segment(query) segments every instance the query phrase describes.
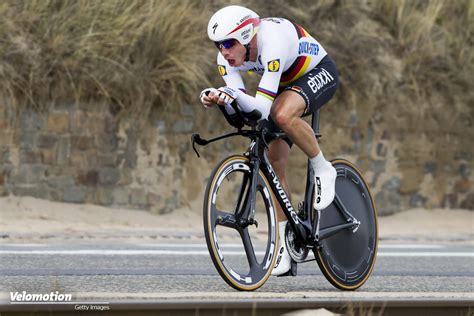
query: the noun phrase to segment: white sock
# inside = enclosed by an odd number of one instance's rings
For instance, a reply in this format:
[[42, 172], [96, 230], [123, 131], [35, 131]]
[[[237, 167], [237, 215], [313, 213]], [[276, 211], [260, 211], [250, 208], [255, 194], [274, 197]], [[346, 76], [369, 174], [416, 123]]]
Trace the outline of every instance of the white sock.
[[319, 153], [319, 154], [312, 158], [310, 158], [310, 162], [314, 171], [319, 170], [325, 167], [327, 163], [326, 159], [325, 159], [323, 154], [321, 150]]
[[276, 267], [272, 271], [271, 275], [280, 275], [286, 273], [291, 267], [291, 259], [287, 249], [286, 250], [285, 235], [285, 231], [287, 220], [279, 222], [279, 248], [277, 258]]
[[282, 247], [283, 245], [286, 249], [285, 238], [285, 232], [286, 226], [288, 221], [286, 220], [279, 222], [279, 234], [281, 237], [280, 239], [283, 243]]

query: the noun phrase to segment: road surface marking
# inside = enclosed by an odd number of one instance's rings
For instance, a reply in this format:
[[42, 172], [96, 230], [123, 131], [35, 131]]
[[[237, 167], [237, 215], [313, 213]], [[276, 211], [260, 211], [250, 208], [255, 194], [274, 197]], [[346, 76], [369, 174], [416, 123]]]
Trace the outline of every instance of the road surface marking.
[[[183, 256], [188, 255], [209, 256], [209, 252], [206, 250], [132, 250], [92, 249], [79, 249], [75, 250], [0, 250], [0, 255], [79, 255], [178, 255]], [[395, 252], [387, 252], [379, 251], [377, 255], [379, 257], [474, 257], [474, 252]], [[245, 252], [241, 251], [223, 251], [223, 254], [229, 256], [241, 256], [245, 255]], [[264, 255], [264, 251], [256, 251], [256, 255]]]

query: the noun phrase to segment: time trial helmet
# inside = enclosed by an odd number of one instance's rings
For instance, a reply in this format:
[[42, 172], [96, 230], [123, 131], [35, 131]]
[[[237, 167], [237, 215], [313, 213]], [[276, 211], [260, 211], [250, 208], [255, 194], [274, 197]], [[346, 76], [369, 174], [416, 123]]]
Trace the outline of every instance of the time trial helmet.
[[242, 6], [230, 5], [219, 10], [210, 18], [208, 26], [208, 37], [217, 44], [230, 39], [235, 39], [243, 45], [248, 45], [257, 32], [260, 24], [260, 17], [253, 11]]

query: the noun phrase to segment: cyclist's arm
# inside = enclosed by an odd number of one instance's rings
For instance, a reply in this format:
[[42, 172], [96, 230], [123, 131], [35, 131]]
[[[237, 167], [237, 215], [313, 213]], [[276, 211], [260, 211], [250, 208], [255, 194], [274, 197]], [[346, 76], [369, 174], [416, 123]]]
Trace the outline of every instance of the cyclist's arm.
[[[256, 109], [262, 114], [261, 119], [267, 119], [272, 105], [277, 93], [285, 59], [284, 55], [281, 50], [273, 50], [268, 54], [262, 53], [262, 61], [265, 70], [263, 74], [257, 90], [256, 96], [253, 97], [245, 93], [245, 89], [242, 78], [239, 71], [234, 67], [230, 67], [220, 53], [218, 56], [218, 67], [225, 66], [225, 68], [220, 68], [219, 71], [227, 85], [237, 91], [237, 102], [240, 108], [245, 112], [250, 112]], [[234, 113], [230, 106], [226, 106], [228, 113]], [[279, 51], [278, 55], [274, 53]]]
[[262, 120], [268, 118], [270, 111], [271, 107], [276, 96], [281, 75], [281, 72], [270, 72], [266, 68], [258, 87], [256, 95], [257, 96], [253, 97], [241, 91], [237, 91], [237, 102], [240, 108], [245, 112], [249, 112], [255, 109], [261, 112], [262, 116]]
[[286, 57], [283, 49], [278, 49], [274, 44], [271, 49], [267, 52], [264, 50], [261, 55], [262, 63], [265, 69], [256, 92], [255, 98], [240, 91], [237, 92], [237, 102], [244, 112], [248, 112], [256, 109], [260, 111], [262, 115], [262, 119], [268, 118], [272, 104], [277, 94], [280, 81]]
[[259, 83], [256, 94], [254, 97], [240, 91], [237, 91], [237, 102], [242, 110], [246, 112], [249, 112], [256, 109], [262, 113], [262, 119], [268, 118], [272, 104], [278, 92], [279, 84], [281, 77], [288, 53], [288, 44], [275, 32], [267, 32], [266, 34], [262, 34], [261, 40], [262, 42], [261, 63], [264, 68], [264, 72]]
[[[219, 52], [217, 58], [218, 71], [221, 76], [225, 82], [227, 86], [235, 90], [245, 93], [246, 91], [244, 83], [241, 75], [239, 71], [235, 67], [231, 67]], [[227, 113], [231, 114], [236, 113], [229, 104], [225, 106]]]

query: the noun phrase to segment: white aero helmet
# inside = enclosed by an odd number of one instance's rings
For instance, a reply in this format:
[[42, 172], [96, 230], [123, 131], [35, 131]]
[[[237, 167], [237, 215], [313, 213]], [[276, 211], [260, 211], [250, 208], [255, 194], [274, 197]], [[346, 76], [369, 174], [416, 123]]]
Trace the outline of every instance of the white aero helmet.
[[243, 45], [247, 45], [256, 33], [257, 33], [260, 22], [259, 16], [253, 11], [242, 6], [230, 5], [219, 10], [210, 18], [208, 26], [208, 37], [215, 42], [220, 42], [229, 39], [234, 39], [238, 41]]

